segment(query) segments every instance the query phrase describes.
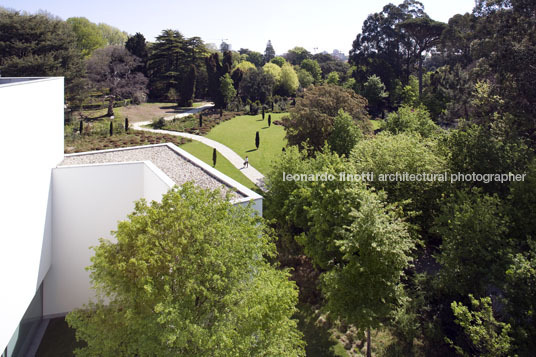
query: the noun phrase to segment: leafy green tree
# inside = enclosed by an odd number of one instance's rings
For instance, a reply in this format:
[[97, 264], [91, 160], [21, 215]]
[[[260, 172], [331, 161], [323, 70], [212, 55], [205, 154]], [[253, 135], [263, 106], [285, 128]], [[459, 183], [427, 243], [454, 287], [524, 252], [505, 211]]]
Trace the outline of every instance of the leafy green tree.
[[288, 62], [292, 64], [293, 65], [301, 65], [302, 62], [306, 59], [310, 59], [313, 55], [303, 47], [296, 46], [288, 51], [284, 56]]
[[249, 70], [245, 73], [241, 82], [240, 83], [239, 92], [241, 97], [245, 100], [249, 99], [253, 102], [259, 100], [263, 105], [270, 98], [274, 90], [275, 85], [275, 81], [271, 74], [265, 73], [263, 69], [259, 68], [254, 70], [253, 69]]
[[236, 68], [238, 68], [244, 73], [251, 69], [256, 69], [256, 66], [252, 63], [248, 61], [242, 61], [236, 65]]
[[374, 174], [375, 180], [368, 183], [377, 190], [384, 190], [387, 194], [387, 202], [400, 204], [413, 222], [418, 224], [419, 229], [422, 234], [426, 233], [439, 209], [438, 200], [445, 189], [446, 182], [431, 179], [418, 181], [416, 177], [412, 180], [408, 179], [404, 180], [385, 176], [381, 180], [380, 175], [396, 175], [396, 173], [418, 174], [442, 174], [446, 171], [447, 165], [435, 141], [424, 139], [419, 135], [412, 133], [403, 133], [396, 135], [381, 133], [373, 139], [359, 141], [355, 146], [350, 156], [350, 160], [356, 172], [369, 172]]
[[213, 162], [213, 167], [215, 167], [217, 162], [217, 151], [215, 147], [213, 150], [212, 160]]
[[433, 228], [442, 238], [440, 252], [436, 257], [442, 268], [439, 274], [442, 284], [450, 290], [461, 295], [473, 293], [481, 297], [491, 284], [500, 284], [506, 268], [508, 255], [512, 247], [511, 241], [507, 236], [509, 221], [505, 214], [504, 203], [497, 197], [484, 194], [475, 189], [471, 191], [457, 191], [455, 195], [445, 200], [437, 217]]
[[424, 59], [423, 54], [439, 44], [442, 33], [447, 26], [444, 23], [432, 20], [427, 16], [422, 16], [424, 17], [410, 18], [399, 24], [402, 29], [413, 42], [415, 49], [415, 55], [417, 56], [418, 68], [418, 75], [419, 85], [418, 89], [419, 97], [422, 95], [423, 63]]
[[280, 67], [282, 67], [286, 62], [285, 58], [284, 58], [280, 56], [277, 56], [270, 60], [272, 61], [269, 62], [276, 64]]
[[532, 240], [528, 240], [528, 248], [521, 253], [517, 253], [511, 257], [511, 262], [506, 271], [505, 297], [506, 303], [506, 307], [513, 329], [512, 334], [515, 338], [516, 351], [522, 356], [527, 356], [531, 355], [536, 347], [536, 317], [534, 313], [536, 310], [536, 243]]
[[415, 241], [410, 235], [408, 226], [399, 215], [398, 211], [386, 205], [373, 194], [363, 195], [358, 209], [353, 209], [350, 215], [354, 220], [342, 233], [342, 239], [335, 242], [342, 254], [341, 262], [322, 275], [322, 291], [326, 298], [326, 308], [331, 313], [353, 324], [360, 329], [367, 331], [367, 356], [371, 356], [371, 342], [370, 329], [379, 327], [400, 305], [405, 298], [402, 280], [405, 275], [404, 271], [409, 267], [412, 261], [412, 253], [415, 248]]
[[305, 89], [309, 87], [314, 83], [314, 79], [312, 75], [307, 71], [301, 68], [298, 68], [297, 73], [299, 82], [301, 87]]
[[326, 82], [327, 84], [338, 85], [340, 81], [340, 78], [338, 73], [336, 72], [331, 72], [327, 75], [326, 80]]
[[258, 150], [260, 143], [260, 138], [259, 133], [257, 130], [255, 137], [255, 145], [257, 150]]
[[[291, 248], [294, 238], [302, 246], [307, 256], [325, 272], [321, 276], [323, 292], [326, 298], [326, 310], [335, 316], [355, 325], [361, 330], [379, 326], [400, 302], [403, 295], [401, 281], [404, 269], [408, 267], [415, 242], [409, 234], [407, 225], [401, 219], [399, 210], [382, 202], [383, 195], [367, 190], [364, 183], [340, 179], [340, 175], [356, 173], [345, 159], [328, 150], [324, 150], [309, 158], [304, 151], [300, 152], [296, 147], [289, 147], [267, 175], [266, 216], [275, 219], [282, 240], [281, 244]], [[285, 174], [312, 175], [325, 173], [326, 180], [285, 180]], [[332, 175], [334, 179], [329, 179], [327, 175]]]
[[96, 49], [104, 47], [107, 45], [107, 40], [105, 39], [101, 30], [97, 24], [90, 22], [86, 17], [71, 17], [66, 20], [67, 23], [71, 25], [77, 39], [76, 41], [77, 45], [84, 57], [90, 57], [91, 55]]
[[275, 64], [270, 62], [271, 63], [266, 63], [262, 68], [264, 72], [270, 75], [273, 79], [276, 87], [280, 87], [279, 86], [281, 82], [281, 78], [282, 68]]
[[252, 63], [257, 67], [261, 67], [264, 63], [264, 59], [263, 55], [260, 52], [250, 51], [247, 54], [247, 60]]
[[196, 82], [197, 76], [197, 71], [195, 65], [192, 64], [186, 76], [183, 81], [183, 84], [180, 89], [180, 97], [179, 106], [191, 107], [193, 104], [195, 93]]
[[281, 94], [291, 96], [295, 95], [297, 90], [299, 86], [299, 80], [297, 75], [293, 68], [290, 64], [286, 63], [281, 67], [280, 90]]
[[133, 71], [140, 63], [139, 59], [131, 54], [123, 46], [111, 46], [95, 50], [93, 54], [87, 63], [88, 78], [95, 87], [102, 91], [106, 91], [106, 95], [108, 102], [108, 116], [114, 115], [113, 109], [115, 101], [122, 98], [131, 98], [137, 95], [142, 96], [146, 94], [147, 79], [142, 73]]
[[395, 112], [389, 114], [383, 124], [383, 129], [392, 133], [397, 134], [403, 132], [411, 132], [420, 134], [423, 137], [430, 137], [438, 133], [440, 129], [430, 118], [430, 114], [423, 106], [415, 108], [407, 106], [402, 106]]
[[147, 42], [144, 36], [140, 33], [136, 33], [135, 35], [128, 37], [125, 44], [125, 48], [132, 54], [140, 59], [142, 64], [141, 65], [139, 71], [146, 74], [146, 68], [148, 59], [148, 55]]
[[322, 73], [320, 66], [316, 60], [310, 59], [306, 59], [301, 62], [300, 67], [310, 73], [314, 80], [314, 83], [317, 84], [321, 81], [321, 77]]
[[[168, 29], [162, 31], [155, 41], [150, 47], [150, 53], [147, 65], [147, 72], [149, 79], [149, 88], [151, 97], [155, 99], [164, 99], [172, 87], [177, 93], [181, 93], [181, 87], [186, 84], [187, 77], [190, 70], [191, 65], [195, 65], [197, 72], [196, 91], [199, 92], [199, 87], [204, 87], [206, 84], [202, 77], [204, 75], [203, 64], [208, 53], [204, 43], [198, 38], [194, 37], [190, 38], [186, 38], [178, 31]], [[219, 75], [215, 80], [210, 82], [211, 88], [218, 90], [219, 86]]]
[[287, 138], [289, 145], [297, 145], [304, 147], [304, 143], [308, 143], [313, 151], [320, 150], [331, 134], [333, 130], [333, 124], [334, 118], [338, 115], [340, 108], [349, 114], [363, 133], [367, 134], [371, 132], [370, 124], [366, 110], [366, 99], [356, 94], [351, 90], [343, 88], [339, 86], [324, 85], [322, 86], [317, 86], [305, 92], [303, 98], [298, 98], [296, 102], [296, 106], [290, 110], [290, 117], [284, 120]]
[[[524, 141], [510, 134], [510, 127], [507, 122], [499, 120], [490, 128], [462, 122], [457, 130], [451, 130], [443, 142], [449, 166], [451, 172], [484, 174], [495, 173], [520, 173], [526, 168], [531, 156]], [[457, 181], [455, 187], [460, 188], [480, 187], [489, 193], [497, 193], [504, 197], [508, 192], [510, 185], [494, 181], [489, 183], [477, 182], [467, 182]]]
[[223, 99], [223, 103], [224, 107], [227, 107], [232, 100], [236, 97], [236, 91], [233, 84], [233, 80], [231, 78], [229, 74], [226, 74], [220, 78], [220, 89]]
[[68, 314], [67, 321], [76, 330], [77, 338], [86, 341], [87, 346], [77, 350], [77, 355], [84, 356], [104, 355], [109, 356], [177, 356], [228, 356], [267, 355], [304, 356], [303, 342], [292, 316], [296, 312], [297, 292], [294, 284], [288, 280], [288, 272], [277, 269], [266, 260], [274, 255], [275, 249], [262, 221], [249, 207], [234, 206], [222, 197], [220, 193], [197, 189], [190, 183], [164, 194], [161, 204], [154, 201], [149, 205], [143, 200], [137, 202], [133, 213], [128, 216], [128, 220], [120, 222], [115, 232], [116, 242], [101, 239], [89, 268], [92, 282], [100, 300]]
[[363, 90], [362, 94], [368, 100], [369, 113], [374, 116], [378, 116], [383, 114], [383, 110], [385, 105], [385, 100], [390, 95], [386, 92], [386, 88], [379, 77], [375, 75], [370, 75], [367, 80], [363, 86]]
[[363, 134], [356, 125], [352, 117], [341, 109], [338, 114], [334, 119], [333, 130], [328, 140], [331, 149], [341, 155], [348, 157], [351, 151], [358, 141], [363, 138]]
[[103, 37], [106, 41], [106, 45], [116, 45], [121, 46], [125, 44], [128, 39], [128, 34], [125, 32], [117, 28], [104, 23], [100, 23], [97, 25]]
[[456, 320], [454, 321], [464, 330], [464, 336], [470, 346], [465, 350], [448, 339], [446, 340], [455, 350], [458, 355], [465, 356], [502, 357], [512, 356], [513, 348], [512, 347], [513, 340], [509, 335], [511, 332], [511, 325], [496, 320], [493, 313], [491, 298], [485, 297], [478, 299], [469, 294], [471, 305], [471, 309], [459, 302], [452, 302], [451, 307]]
[[265, 63], [269, 63], [275, 56], [275, 51], [272, 44], [270, 40], [268, 40], [266, 48], [264, 54], [264, 61]]
[[84, 99], [88, 95], [85, 77], [85, 68], [82, 55], [77, 45], [77, 38], [71, 26], [58, 18], [43, 14], [31, 15], [22, 14], [6, 10], [0, 12], [0, 62], [1, 76], [24, 77], [65, 76], [65, 83], [66, 99], [74, 106], [80, 106]]

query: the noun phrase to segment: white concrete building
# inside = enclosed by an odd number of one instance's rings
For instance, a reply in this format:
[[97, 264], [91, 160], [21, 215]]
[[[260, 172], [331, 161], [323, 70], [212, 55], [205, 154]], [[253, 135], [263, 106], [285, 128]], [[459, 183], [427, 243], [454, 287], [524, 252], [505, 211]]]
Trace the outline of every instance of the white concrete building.
[[262, 215], [262, 197], [172, 144], [167, 144], [67, 155], [63, 155], [63, 121], [64, 107], [63, 78], [0, 78], [0, 140], [3, 167], [1, 179], [1, 211], [3, 235], [0, 239], [0, 281], [3, 291], [0, 297], [0, 350], [2, 357], [28, 354], [29, 343], [43, 327], [47, 318], [61, 316], [89, 301], [92, 296], [88, 272], [84, 270], [90, 263], [91, 251], [88, 247], [97, 245], [99, 237], [111, 238], [110, 231], [133, 210], [135, 201], [141, 198], [157, 200], [172, 187], [191, 180], [203, 188], [221, 188], [232, 193], [232, 202], [236, 204], [251, 204]]

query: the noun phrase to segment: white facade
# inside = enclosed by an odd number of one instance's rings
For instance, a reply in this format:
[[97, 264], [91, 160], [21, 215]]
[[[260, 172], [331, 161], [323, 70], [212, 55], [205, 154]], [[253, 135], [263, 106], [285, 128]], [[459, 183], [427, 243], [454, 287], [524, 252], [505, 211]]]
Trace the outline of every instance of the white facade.
[[2, 236], [0, 238], [0, 281], [2, 288], [0, 307], [0, 352], [7, 345], [51, 264], [52, 215], [51, 170], [63, 159], [63, 115], [64, 111], [63, 92], [63, 78], [54, 78], [23, 80], [16, 82], [9, 82], [4, 78], [0, 78], [0, 139], [2, 163], [2, 172], [0, 178], [0, 191], [1, 203], [0, 207]]
[[[27, 79], [12, 79], [0, 78], [0, 144], [2, 148], [3, 170], [0, 182], [1, 198], [2, 236], [0, 240], [0, 283], [2, 287], [0, 298], [0, 353], [7, 347], [8, 357], [28, 334], [28, 329], [20, 324], [23, 316], [53, 317], [62, 315], [88, 302], [93, 295], [90, 285], [89, 274], [86, 270], [93, 252], [89, 247], [98, 245], [98, 238], [112, 238], [111, 231], [116, 229], [118, 221], [126, 219], [134, 207], [134, 201], [144, 198], [148, 201], [157, 200], [176, 183], [151, 161], [119, 162], [87, 165], [57, 166], [63, 160], [63, 78]], [[233, 204], [251, 204], [258, 213], [262, 215], [262, 197], [172, 144], [164, 144], [188, 162], [228, 187], [235, 187], [240, 194]]]

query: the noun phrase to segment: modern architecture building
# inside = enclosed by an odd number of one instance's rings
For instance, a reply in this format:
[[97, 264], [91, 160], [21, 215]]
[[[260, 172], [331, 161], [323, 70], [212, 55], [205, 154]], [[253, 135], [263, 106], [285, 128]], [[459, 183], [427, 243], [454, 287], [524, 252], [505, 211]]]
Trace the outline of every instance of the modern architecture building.
[[90, 265], [91, 247], [97, 245], [100, 237], [112, 239], [111, 232], [133, 210], [135, 201], [144, 198], [149, 201], [158, 199], [172, 187], [190, 181], [201, 187], [229, 191], [232, 202], [236, 204], [251, 204], [258, 213], [262, 215], [262, 197], [172, 144], [164, 144], [67, 155], [63, 154], [64, 95], [63, 78], [0, 78], [0, 144], [3, 159], [0, 183], [1, 197], [2, 236], [0, 240], [0, 283], [2, 287], [0, 298], [0, 351], [3, 357], [31, 354], [32, 344], [44, 331], [48, 318], [62, 316], [89, 301], [93, 295], [86, 266]]

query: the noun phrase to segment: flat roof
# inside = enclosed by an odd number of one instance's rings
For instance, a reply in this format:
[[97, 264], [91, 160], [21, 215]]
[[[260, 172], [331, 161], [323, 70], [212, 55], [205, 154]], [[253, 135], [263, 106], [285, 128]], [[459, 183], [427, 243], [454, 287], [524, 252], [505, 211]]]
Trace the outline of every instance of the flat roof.
[[63, 77], [0, 77], [0, 86], [5, 86], [22, 84], [26, 84], [32, 82], [41, 81], [45, 81], [57, 79], [63, 79]]
[[252, 199], [262, 198], [261, 196], [250, 190], [233, 180], [222, 174], [208, 165], [172, 144], [157, 144], [155, 145], [144, 146], [69, 154], [65, 155], [64, 160], [57, 166], [82, 165], [125, 162], [144, 161], [150, 161], [161, 170], [177, 185], [181, 185], [192, 180], [198, 186], [204, 189], [221, 189], [222, 191], [231, 193], [233, 200]]

